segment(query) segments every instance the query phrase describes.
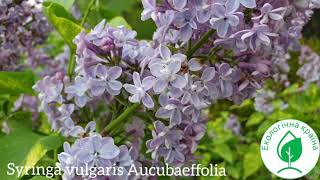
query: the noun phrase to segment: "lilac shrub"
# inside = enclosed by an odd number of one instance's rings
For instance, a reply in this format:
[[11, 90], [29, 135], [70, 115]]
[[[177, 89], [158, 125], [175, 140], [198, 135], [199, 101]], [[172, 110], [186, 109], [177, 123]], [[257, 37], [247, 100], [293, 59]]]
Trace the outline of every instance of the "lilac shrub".
[[[57, 73], [53, 76], [47, 76], [33, 87], [38, 92], [42, 111], [46, 113], [54, 131], [58, 131], [65, 136], [78, 138], [73, 145], [66, 144], [63, 152], [58, 156], [62, 169], [73, 164], [79, 167], [86, 163], [96, 168], [102, 165], [113, 166], [112, 161], [118, 161], [117, 165], [126, 167], [133, 163], [142, 163], [143, 151], [138, 158], [128, 152], [128, 148], [139, 152], [141, 143], [145, 141], [144, 127], [153, 122], [152, 139], [146, 141], [147, 151], [151, 153], [152, 163], [157, 164], [163, 161], [173, 166], [182, 166], [195, 160], [193, 154], [205, 132], [207, 118], [202, 111], [224, 99], [239, 103], [248, 98], [252, 98], [257, 90], [262, 88], [264, 80], [275, 75], [273, 69], [277, 65], [286, 64], [288, 50], [297, 48], [302, 28], [311, 17], [312, 9], [319, 6], [319, 1], [293, 1], [281, 0], [277, 1], [233, 0], [165, 0], [161, 1], [151, 0], [141, 0], [144, 7], [141, 20], [152, 19], [157, 26], [152, 42], [136, 40], [137, 33], [122, 26], [114, 27], [104, 21], [101, 22], [89, 32], [83, 31], [73, 40], [76, 47], [76, 66], [72, 77], [67, 77], [61, 73]], [[79, 121], [74, 119], [74, 115], [90, 105], [99, 98], [106, 107], [112, 107], [115, 102], [121, 104], [125, 109], [121, 116], [111, 118], [108, 125], [99, 132], [93, 133], [90, 123], [86, 129], [81, 127]], [[136, 138], [125, 146], [117, 147], [111, 137], [104, 137], [105, 134], [112, 135], [116, 130], [115, 126], [129, 122], [129, 116], [136, 116], [133, 126], [126, 127], [126, 132]], [[242, 133], [235, 117], [232, 117], [226, 127], [232, 129], [236, 135]], [[148, 118], [141, 119], [141, 113]]]

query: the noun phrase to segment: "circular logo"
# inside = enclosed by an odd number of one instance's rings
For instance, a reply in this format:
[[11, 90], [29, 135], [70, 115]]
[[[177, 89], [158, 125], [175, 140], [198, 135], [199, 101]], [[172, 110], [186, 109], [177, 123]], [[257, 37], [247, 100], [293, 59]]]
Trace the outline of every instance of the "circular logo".
[[319, 140], [316, 134], [311, 127], [303, 122], [296, 120], [290, 119], [286, 120], [280, 121], [272, 125], [265, 133], [262, 139], [260, 147], [261, 155], [263, 161], [268, 170], [277, 176], [283, 178], [289, 179], [293, 179], [301, 177], [305, 175], [311, 171], [315, 166], [318, 160], [320, 151], [319, 148]]

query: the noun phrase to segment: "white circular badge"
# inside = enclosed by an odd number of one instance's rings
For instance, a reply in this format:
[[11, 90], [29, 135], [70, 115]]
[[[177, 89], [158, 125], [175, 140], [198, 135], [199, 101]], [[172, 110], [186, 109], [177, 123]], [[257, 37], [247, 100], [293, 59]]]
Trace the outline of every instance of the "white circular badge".
[[289, 179], [293, 179], [301, 177], [305, 175], [311, 171], [315, 166], [318, 160], [320, 151], [319, 148], [319, 140], [316, 134], [311, 127], [303, 122], [296, 120], [290, 119], [286, 120], [280, 121], [272, 125], [265, 133], [262, 139], [260, 147], [261, 156], [264, 163], [268, 170], [277, 176], [282, 178]]

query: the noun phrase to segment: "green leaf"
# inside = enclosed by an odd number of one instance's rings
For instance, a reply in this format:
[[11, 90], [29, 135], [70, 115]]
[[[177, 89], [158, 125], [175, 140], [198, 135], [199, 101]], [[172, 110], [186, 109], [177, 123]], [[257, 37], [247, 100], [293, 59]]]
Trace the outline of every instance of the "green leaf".
[[264, 117], [263, 113], [257, 112], [253, 113], [249, 118], [248, 123], [247, 121], [246, 126], [249, 127], [256, 125], [261, 123], [260, 122], [264, 119]]
[[75, 0], [47, 0], [61, 5], [64, 7], [64, 8], [69, 10], [72, 6], [74, 4]]
[[119, 17], [114, 17], [114, 18], [110, 20], [109, 24], [113, 27], [123, 26], [127, 29], [130, 29], [131, 31], [132, 28], [123, 17], [117, 16]]
[[294, 84], [288, 87], [284, 90], [282, 91], [284, 92], [281, 92], [280, 96], [284, 96], [292, 94], [297, 92], [297, 91], [299, 87], [299, 85], [298, 84]]
[[[297, 138], [290, 132], [292, 131], [288, 131], [281, 140], [278, 145], [277, 148], [279, 158], [285, 162], [294, 162], [299, 159], [302, 153], [302, 147], [301, 138]], [[292, 140], [285, 142], [284, 141], [289, 139], [291, 138]], [[281, 144], [285, 144], [282, 147], [281, 146]], [[281, 151], [280, 150], [279, 148], [281, 148]]]
[[44, 2], [43, 5], [43, 10], [50, 22], [55, 28], [57, 30], [64, 40], [69, 46], [72, 52], [76, 49], [75, 44], [73, 44], [73, 39], [82, 31], [82, 27], [79, 25], [77, 23], [73, 16], [62, 6], [56, 3], [50, 2]]
[[46, 2], [44, 3], [43, 4], [43, 10], [46, 15], [51, 23], [59, 33], [64, 40], [68, 45], [70, 48], [70, 60], [68, 69], [68, 73], [71, 77], [72, 76], [75, 65], [75, 59], [73, 56], [75, 53], [76, 47], [74, 43], [73, 44], [73, 39], [84, 29], [79, 25], [78, 25], [76, 21], [72, 15], [62, 6], [56, 3], [50, 2]]
[[259, 170], [262, 166], [262, 161], [260, 157], [260, 152], [259, 145], [256, 143], [254, 143], [250, 145], [247, 152], [244, 156], [243, 164], [244, 170], [244, 177], [246, 178], [252, 175]]
[[[45, 136], [32, 132], [31, 113], [19, 112], [11, 116], [8, 121], [10, 128], [12, 132], [8, 135], [0, 135], [0, 179], [13, 180], [20, 179], [17, 177], [17, 173], [12, 176], [7, 176], [8, 166], [9, 163], [13, 163], [17, 166], [27, 166], [32, 167], [49, 151], [59, 148], [62, 144], [60, 137], [56, 136]], [[23, 176], [26, 172], [24, 170], [22, 174]]]
[[129, 0], [99, 0], [98, 2], [101, 8], [102, 7], [107, 10], [111, 13], [119, 16], [120, 15], [131, 7], [135, 2], [133, 0], [127, 1]]
[[27, 94], [33, 94], [32, 86], [33, 86], [35, 82], [35, 78], [32, 72], [0, 72], [0, 94], [7, 94], [14, 95], [18, 95], [22, 93]]
[[234, 162], [233, 161], [233, 155], [231, 150], [227, 144], [216, 144], [214, 150], [214, 152], [224, 159], [225, 160], [230, 163]]
[[226, 167], [227, 173], [229, 175], [236, 179], [240, 179], [241, 173], [241, 164], [240, 164], [241, 162], [236, 163], [238, 164], [233, 164], [229, 166]]

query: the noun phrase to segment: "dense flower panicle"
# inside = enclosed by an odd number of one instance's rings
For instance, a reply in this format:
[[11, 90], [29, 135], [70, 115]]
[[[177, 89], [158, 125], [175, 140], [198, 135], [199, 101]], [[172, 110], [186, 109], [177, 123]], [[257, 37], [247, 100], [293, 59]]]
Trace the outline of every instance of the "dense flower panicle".
[[225, 129], [227, 129], [231, 130], [232, 133], [238, 136], [241, 136], [242, 134], [242, 128], [240, 123], [238, 117], [232, 114], [231, 114], [225, 124]]
[[265, 113], [266, 114], [272, 113], [274, 110], [274, 108], [272, 104], [272, 101], [276, 96], [275, 92], [271, 91], [262, 90], [258, 92], [257, 93], [255, 97], [255, 103], [254, 103], [256, 111]]
[[[58, 165], [64, 173], [63, 179], [69, 180], [86, 178], [96, 178], [91, 176], [90, 168], [99, 167], [104, 167], [104, 173], [110, 175], [109, 178], [114, 179], [120, 178], [116, 176], [112, 177], [113, 173], [111, 167], [123, 167], [124, 169], [130, 167], [134, 163], [127, 146], [123, 145], [119, 146], [119, 147], [114, 144], [114, 140], [110, 137], [102, 137], [96, 134], [90, 136], [77, 139], [73, 145], [66, 142], [64, 144], [64, 151], [57, 156], [59, 161]], [[79, 170], [75, 170], [75, 168], [86, 167], [87, 165], [87, 172], [80, 172]], [[128, 173], [124, 172], [124, 177], [121, 177], [121, 179], [127, 179], [127, 174]], [[83, 176], [87, 173], [87, 177]]]
[[152, 154], [152, 158], [159, 161], [162, 157], [166, 163], [176, 166], [180, 166], [192, 159], [189, 159], [196, 150], [199, 142], [205, 133], [205, 126], [204, 122], [195, 123], [191, 121], [186, 121], [179, 125], [174, 127], [174, 128], [166, 126], [160, 121], [157, 121], [154, 123], [155, 129], [152, 133], [154, 139], [147, 141], [147, 146], [149, 150]]
[[32, 61], [41, 61], [31, 56], [37, 51], [36, 46], [43, 43], [48, 35], [51, 29], [48, 23], [42, 13], [40, 8], [36, 6], [39, 4], [32, 4], [27, 0], [19, 1], [5, 0], [0, 2], [0, 71], [14, 71], [19, 70], [21, 65], [19, 59], [21, 56], [26, 55], [35, 60]]
[[39, 92], [38, 98], [39, 96], [40, 101], [47, 104], [52, 103], [61, 103], [64, 101], [62, 95], [61, 95], [63, 88], [63, 81], [64, 77], [62, 73], [56, 73], [55, 75], [51, 77], [49, 76], [44, 77], [43, 80], [37, 82], [33, 87], [33, 89]]
[[[113, 27], [103, 20], [89, 32], [83, 31], [74, 40], [76, 47], [76, 66], [73, 80], [69, 79], [58, 73], [51, 77], [47, 76], [36, 84], [34, 88], [38, 92], [44, 111], [48, 116], [54, 131], [60, 131], [64, 136], [80, 137], [73, 146], [67, 145], [59, 160], [62, 166], [87, 163], [93, 166], [107, 165], [111, 166], [112, 162], [116, 162], [117, 166], [128, 166], [134, 158], [129, 156], [127, 147], [121, 146], [117, 148], [111, 138], [102, 137], [94, 131], [94, 124], [89, 123], [86, 128], [79, 127], [72, 117], [74, 113], [97, 99], [109, 98], [107, 106], [118, 100], [124, 106], [129, 103], [139, 103], [143, 105], [138, 112], [144, 112], [148, 115], [155, 116], [154, 129], [151, 140], [147, 141], [148, 152], [151, 152], [152, 159], [157, 163], [163, 159], [165, 163], [176, 166], [182, 166], [193, 160], [192, 154], [196, 151], [198, 143], [204, 135], [206, 120], [202, 112], [206, 108], [220, 100], [229, 100], [239, 104], [246, 99], [254, 97], [256, 90], [262, 88], [265, 79], [272, 76], [281, 81], [285, 81], [287, 77], [275, 76], [274, 72], [289, 71], [287, 64], [289, 49], [297, 49], [302, 28], [310, 18], [312, 13], [312, 8], [317, 7], [319, 1], [313, 0], [303, 2], [282, 0], [277, 1], [233, 0], [165, 0], [161, 1], [151, 0], [141, 0], [144, 7], [141, 20], [152, 18], [158, 27], [151, 42], [136, 40], [136, 31], [128, 30], [122, 26]], [[144, 123], [135, 120], [132, 126], [126, 128], [127, 134], [135, 138], [131, 143], [131, 149], [136, 152], [140, 150], [139, 146], [144, 135]], [[316, 67], [309, 68], [320, 58], [305, 55], [302, 59], [308, 63], [304, 68], [310, 73], [306, 75], [299, 73], [303, 77], [312, 81], [319, 81]], [[272, 111], [266, 99], [273, 94], [256, 96], [256, 107], [264, 112]], [[236, 135], [241, 135], [241, 125], [233, 115], [226, 124], [226, 128], [231, 129]], [[121, 102], [127, 98], [129, 102]]]
[[315, 83], [317, 83], [320, 87], [320, 56], [316, 53], [312, 51], [313, 50], [306, 46], [304, 46], [301, 48], [301, 52], [300, 57], [299, 56], [301, 66], [297, 72], [297, 76], [298, 74], [304, 80], [306, 84]]
[[290, 65], [289, 67], [288, 61], [290, 58], [290, 54], [284, 50], [284, 48], [280, 46], [275, 46], [275, 49], [272, 58], [273, 63], [274, 67], [274, 71], [273, 78], [276, 82], [278, 82], [282, 84], [286, 87], [288, 87], [290, 84], [288, 77], [288, 74], [290, 70]]
[[[282, 46], [286, 49], [287, 44], [294, 46], [300, 36], [302, 28], [310, 18], [311, 10], [313, 2], [309, 1], [302, 7], [297, 2], [291, 3], [287, 1], [271, 2], [265, 1], [256, 3], [256, 0], [239, 0], [235, 1], [229, 0], [210, 0], [192, 1], [188, 0], [180, 1], [161, 1], [143, 0], [144, 11], [142, 13], [142, 20], [152, 18], [158, 27], [157, 31], [154, 36], [154, 41], [163, 44], [185, 44], [187, 41], [196, 42], [203, 33], [211, 29], [216, 30], [218, 36], [214, 36], [209, 40], [216, 45], [211, 47], [213, 50], [220, 46], [233, 49], [235, 54], [234, 61], [239, 63], [232, 68], [240, 70], [239, 76], [244, 78], [242, 78], [231, 86], [238, 86], [240, 88], [232, 87], [239, 90], [232, 92], [232, 99], [236, 102], [241, 102], [243, 99], [252, 97], [256, 89], [261, 87], [262, 80], [271, 75], [271, 64], [273, 64], [273, 51], [276, 46]], [[162, 86], [159, 91], [166, 86], [167, 81], [159, 80], [156, 87]], [[252, 64], [250, 61], [260, 61], [255, 59], [260, 56], [263, 61]], [[211, 51], [205, 46], [208, 50], [199, 50], [199, 52]], [[246, 9], [254, 9], [254, 11], [243, 11]], [[155, 66], [151, 69], [159, 69], [159, 67]], [[164, 74], [158, 72], [158, 76]], [[174, 72], [164, 71], [171, 74]], [[243, 54], [247, 54], [244, 59]], [[176, 63], [176, 67], [180, 64]]]

